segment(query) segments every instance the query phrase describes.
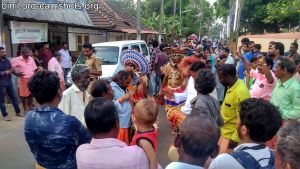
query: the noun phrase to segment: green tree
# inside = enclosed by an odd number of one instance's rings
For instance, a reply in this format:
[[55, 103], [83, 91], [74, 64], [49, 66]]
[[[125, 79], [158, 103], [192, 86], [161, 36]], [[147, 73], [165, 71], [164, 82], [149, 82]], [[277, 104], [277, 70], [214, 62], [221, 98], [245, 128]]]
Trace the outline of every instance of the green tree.
[[136, 11], [134, 3], [134, 0], [105, 0], [108, 2], [113, 4], [117, 6], [121, 9], [123, 9], [131, 15], [134, 16], [136, 15]]
[[[298, 25], [300, 26], [300, 0], [243, 0], [240, 21], [241, 33], [243, 34], [247, 33], [256, 34], [260, 34], [266, 32], [264, 31], [277, 33], [284, 29], [289, 29]], [[223, 19], [226, 22], [227, 17], [231, 11], [230, 10], [232, 6], [237, 0], [229, 0], [231, 1], [223, 0], [218, 0], [214, 3], [214, 7], [216, 12], [216, 16]]]
[[[207, 0], [181, 0], [182, 20], [181, 30], [182, 32], [182, 37], [185, 37], [190, 34], [199, 34], [199, 29], [201, 34], [202, 35], [209, 35], [213, 32], [211, 28], [215, 18], [214, 14], [214, 10]], [[177, 0], [175, 6], [175, 0], [164, 0], [163, 11], [164, 13], [162, 25], [165, 40], [169, 39], [172, 40], [179, 35], [180, 22], [179, 18], [180, 10], [180, 2], [181, 1]], [[159, 22], [160, 4], [161, 0], [141, 0], [141, 17], [143, 24], [157, 31], [159, 30]], [[133, 0], [107, 0], [110, 2], [115, 4], [129, 12], [130, 14], [135, 15], [136, 11]], [[175, 10], [175, 15], [173, 14]]]
[[280, 0], [282, 1], [273, 2], [266, 5], [266, 8], [267, 16], [263, 21], [264, 23], [269, 24], [276, 24], [281, 28], [289, 28], [294, 27], [298, 25], [300, 25], [300, 1], [298, 0]]

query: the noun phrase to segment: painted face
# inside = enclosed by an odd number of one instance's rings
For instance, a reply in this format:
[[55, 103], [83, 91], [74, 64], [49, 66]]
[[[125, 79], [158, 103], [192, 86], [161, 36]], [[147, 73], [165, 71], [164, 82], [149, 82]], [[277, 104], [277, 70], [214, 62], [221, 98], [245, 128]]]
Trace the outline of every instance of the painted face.
[[138, 71], [138, 68], [137, 70], [136, 65], [131, 62], [129, 62], [125, 64], [125, 70], [128, 71]]
[[171, 59], [174, 64], [178, 64], [181, 60], [182, 59], [182, 55], [180, 54], [172, 54], [171, 57]]

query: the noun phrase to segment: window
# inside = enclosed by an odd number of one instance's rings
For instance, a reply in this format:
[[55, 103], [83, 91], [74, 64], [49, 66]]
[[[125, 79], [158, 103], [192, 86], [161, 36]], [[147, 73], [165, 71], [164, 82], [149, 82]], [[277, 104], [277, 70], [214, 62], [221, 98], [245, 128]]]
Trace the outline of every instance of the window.
[[135, 44], [136, 45], [131, 45], [131, 49], [136, 50], [139, 52], [140, 52], [140, 50], [139, 45]]
[[142, 52], [144, 56], [148, 56], [149, 55], [147, 46], [145, 45], [147, 44], [141, 44], [141, 46]]
[[[102, 65], [114, 65], [118, 63], [119, 55], [119, 47], [111, 46], [97, 46], [99, 47], [95, 47], [95, 52], [96, 56], [100, 61], [101, 59]], [[77, 60], [76, 64], [84, 64], [86, 59], [86, 58], [82, 52], [81, 54]]]
[[83, 45], [83, 44], [88, 43], [89, 43], [89, 35], [83, 34], [77, 34], [77, 39], [76, 37], [77, 42], [76, 40], [77, 51], [82, 51]]
[[122, 47], [122, 53], [124, 50], [128, 50], [130, 48], [126, 45]]
[[96, 57], [101, 60], [103, 66], [104, 65], [114, 65], [118, 63], [119, 53], [119, 47], [109, 46], [103, 46], [99, 47], [95, 47], [96, 53]]
[[116, 36], [116, 41], [122, 41], [123, 40], [123, 36], [122, 35], [120, 36]]

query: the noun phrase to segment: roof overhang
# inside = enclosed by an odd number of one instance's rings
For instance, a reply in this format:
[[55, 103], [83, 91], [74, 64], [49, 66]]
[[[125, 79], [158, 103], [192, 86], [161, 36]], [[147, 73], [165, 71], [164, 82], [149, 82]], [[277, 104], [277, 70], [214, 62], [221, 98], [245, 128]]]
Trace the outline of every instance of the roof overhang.
[[[123, 32], [131, 34], [136, 34], [137, 32], [137, 30], [135, 29], [120, 29], [121, 32]], [[151, 30], [141, 30], [141, 34], [159, 34], [159, 32]]]

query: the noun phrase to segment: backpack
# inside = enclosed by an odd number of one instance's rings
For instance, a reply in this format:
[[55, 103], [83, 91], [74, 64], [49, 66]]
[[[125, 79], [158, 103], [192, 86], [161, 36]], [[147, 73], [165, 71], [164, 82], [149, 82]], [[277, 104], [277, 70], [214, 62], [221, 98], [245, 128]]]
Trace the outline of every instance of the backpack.
[[[259, 146], [250, 147], [246, 147], [244, 148], [239, 151], [232, 154], [230, 155], [233, 157], [246, 169], [275, 169], [274, 164], [275, 160], [275, 156], [272, 150], [269, 150], [271, 155], [271, 157], [269, 158], [263, 158], [258, 160], [258, 161], [250, 154], [242, 150], [250, 149], [255, 150], [257, 150], [262, 149], [266, 147], [265, 145], [257, 145]], [[269, 163], [267, 166], [263, 167], [259, 164], [260, 161], [265, 159], [269, 159]]]

